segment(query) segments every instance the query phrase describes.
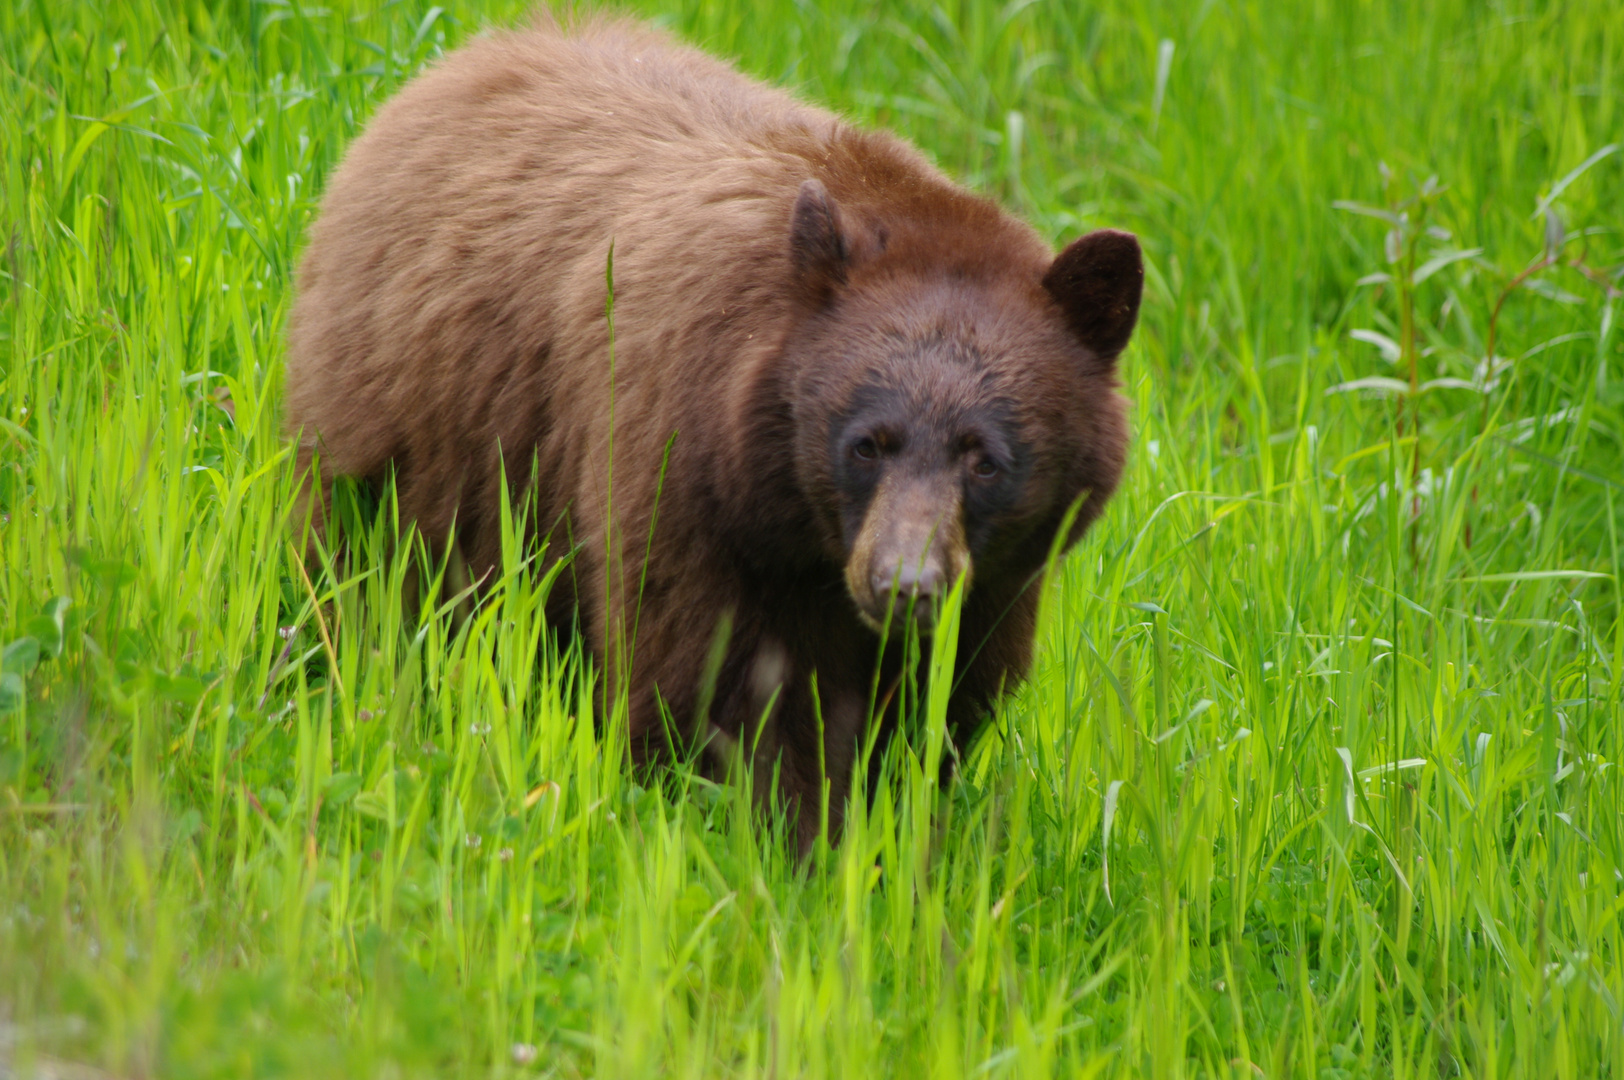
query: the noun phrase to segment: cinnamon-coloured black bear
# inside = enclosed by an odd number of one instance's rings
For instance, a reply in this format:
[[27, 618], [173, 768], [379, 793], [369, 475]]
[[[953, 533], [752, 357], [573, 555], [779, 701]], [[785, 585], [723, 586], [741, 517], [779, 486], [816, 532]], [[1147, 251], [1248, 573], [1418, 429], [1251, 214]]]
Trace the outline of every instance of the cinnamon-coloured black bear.
[[[452, 53], [382, 107], [332, 176], [302, 262], [289, 332], [285, 418], [302, 462], [319, 461], [318, 520], [334, 475], [396, 483], [401, 512], [479, 578], [499, 564], [501, 483], [533, 500], [531, 518], [574, 563], [551, 600], [557, 626], [577, 625], [610, 676], [628, 679], [633, 759], [646, 763], [670, 751], [666, 710], [678, 737], [753, 745], [792, 808], [829, 787], [837, 825], [876, 683], [895, 680], [896, 651], [880, 656], [878, 632], [894, 601], [928, 633], [933, 600], [967, 577], [950, 732], [962, 744], [998, 693], [1028, 669], [1041, 567], [1070, 507], [1081, 499], [1066, 544], [1095, 521], [1122, 471], [1128, 430], [1113, 368], [1136, 323], [1143, 277], [1134, 236], [1102, 229], [1054, 254], [1032, 229], [954, 184], [899, 138], [856, 128], [635, 23], [595, 20], [489, 36]], [[613, 387], [604, 272], [613, 246]], [[818, 814], [798, 814], [801, 844], [814, 837]], [[728, 629], [719, 667], [709, 659], [720, 626]]]

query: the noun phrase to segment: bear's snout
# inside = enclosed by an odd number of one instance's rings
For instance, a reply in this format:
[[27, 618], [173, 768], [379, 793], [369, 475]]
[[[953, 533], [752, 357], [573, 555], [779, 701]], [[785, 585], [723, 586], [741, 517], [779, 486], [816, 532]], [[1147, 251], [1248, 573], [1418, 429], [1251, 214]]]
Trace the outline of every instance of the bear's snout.
[[846, 568], [847, 585], [863, 620], [878, 631], [890, 623], [893, 631], [910, 615], [921, 633], [931, 633], [939, 605], [962, 574], [968, 579], [972, 566], [964, 537], [961, 494], [951, 477], [887, 477], [882, 480], [869, 506]]

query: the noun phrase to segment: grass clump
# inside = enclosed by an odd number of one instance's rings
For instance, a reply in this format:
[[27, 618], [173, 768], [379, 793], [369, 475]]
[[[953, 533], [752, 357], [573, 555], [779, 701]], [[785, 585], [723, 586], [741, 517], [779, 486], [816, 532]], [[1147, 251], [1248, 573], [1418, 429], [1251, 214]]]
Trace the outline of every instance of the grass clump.
[[1248, 4], [638, 4], [687, 38], [868, 122], [893, 127], [1060, 239], [1101, 223], [1138, 230], [1149, 260], [1144, 320], [1124, 363], [1138, 434], [1122, 493], [1053, 580], [1034, 678], [1002, 707], [946, 797], [930, 783], [928, 727], [832, 850], [800, 866], [777, 831], [744, 827], [749, 797], [678, 768], [649, 790], [629, 774], [587, 662], [555, 649], [537, 664], [547, 586], [519, 565], [468, 619], [404, 612], [388, 502], [355, 539], [360, 559], [303, 570], [290, 543], [291, 468], [277, 431], [278, 372], [291, 269], [325, 175], [372, 109], [425, 62], [518, 6], [398, 2], [364, 10], [261, 1], [98, 4], [0, 3], [0, 648], [0, 1074], [153, 1076], [718, 1075], [1584, 1077], [1624, 1075], [1621, 954], [1624, 444], [1624, 150], [1624, 27], [1610, 3]]

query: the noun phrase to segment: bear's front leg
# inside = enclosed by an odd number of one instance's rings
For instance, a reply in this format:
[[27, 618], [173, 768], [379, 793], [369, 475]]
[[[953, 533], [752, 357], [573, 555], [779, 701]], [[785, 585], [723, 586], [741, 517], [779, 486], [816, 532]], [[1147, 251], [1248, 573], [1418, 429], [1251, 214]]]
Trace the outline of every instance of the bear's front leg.
[[702, 768], [713, 780], [739, 782], [738, 766], [749, 762], [754, 803], [760, 812], [782, 811], [803, 857], [821, 834], [837, 844], [852, 786], [852, 772], [863, 733], [867, 690], [806, 668], [771, 634], [743, 639], [722, 667], [708, 717], [702, 721]]

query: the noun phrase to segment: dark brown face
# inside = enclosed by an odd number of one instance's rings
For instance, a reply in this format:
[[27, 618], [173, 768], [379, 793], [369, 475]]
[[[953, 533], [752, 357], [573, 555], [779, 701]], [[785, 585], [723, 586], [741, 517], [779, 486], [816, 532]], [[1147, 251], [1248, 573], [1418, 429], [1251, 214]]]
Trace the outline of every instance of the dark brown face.
[[925, 632], [933, 626], [936, 603], [962, 575], [970, 584], [979, 559], [1026, 517], [1032, 503], [1033, 455], [1020, 425], [1018, 404], [1005, 393], [998, 374], [972, 341], [938, 338], [921, 342], [894, 341], [894, 351], [872, 366], [844, 409], [829, 421], [824, 450], [830, 484], [837, 503], [847, 587], [864, 620], [877, 628], [908, 616]]
[[825, 550], [843, 563], [846, 586], [863, 620], [876, 629], [908, 619], [928, 634], [938, 605], [959, 579], [1007, 580], [1036, 569], [1071, 501], [1091, 488], [1103, 499], [1115, 485], [1122, 461], [1121, 405], [1115, 394], [1112, 366], [1136, 319], [1141, 275], [1137, 242], [1125, 233], [1095, 233], [1066, 249], [1039, 282], [1014, 274], [979, 280], [932, 271], [846, 274], [854, 248], [827, 193], [810, 181], [797, 204], [791, 247], [799, 269], [826, 293], [789, 352], [797, 376], [793, 403], [802, 486], [823, 520]]

